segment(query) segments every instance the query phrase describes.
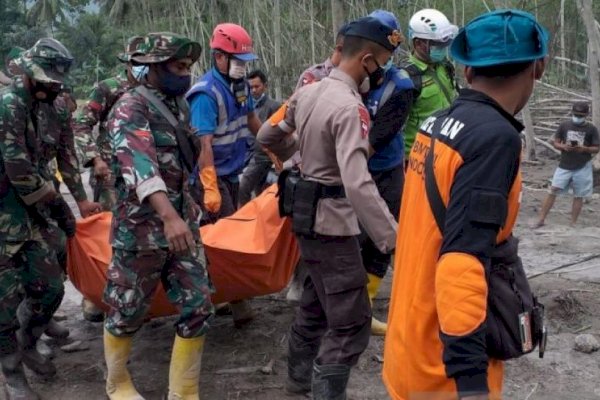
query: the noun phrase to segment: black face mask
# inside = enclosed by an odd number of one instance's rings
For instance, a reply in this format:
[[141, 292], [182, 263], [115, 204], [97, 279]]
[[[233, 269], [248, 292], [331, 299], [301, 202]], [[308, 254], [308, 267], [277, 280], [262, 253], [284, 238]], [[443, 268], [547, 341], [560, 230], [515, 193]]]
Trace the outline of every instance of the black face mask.
[[377, 67], [373, 72], [369, 73], [368, 69], [363, 66], [368, 75], [369, 81], [369, 89], [370, 91], [374, 90], [378, 88], [383, 84], [385, 74], [385, 70], [374, 58], [373, 60], [377, 66]]
[[159, 85], [158, 89], [168, 96], [172, 97], [176, 97], [184, 95], [189, 89], [191, 84], [191, 75], [180, 76], [169, 71], [166, 63], [158, 65], [158, 77]]
[[[59, 94], [61, 90], [60, 86], [57, 90], [48, 86], [43, 83], [36, 81], [33, 87], [33, 92], [36, 99], [40, 102], [52, 104]], [[45, 94], [45, 99], [39, 99], [35, 94], [41, 92]]]

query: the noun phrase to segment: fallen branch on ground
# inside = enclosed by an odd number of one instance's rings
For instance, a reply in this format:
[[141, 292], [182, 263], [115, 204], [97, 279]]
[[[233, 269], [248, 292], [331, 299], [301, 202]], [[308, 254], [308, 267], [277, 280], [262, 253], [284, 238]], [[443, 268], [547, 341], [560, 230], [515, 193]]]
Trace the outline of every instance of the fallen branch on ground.
[[539, 385], [539, 383], [536, 383], [532, 390], [531, 391], [527, 396], [525, 399], [525, 400], [529, 400], [529, 399], [537, 389]]
[[551, 273], [574, 265], [580, 264], [593, 259], [598, 258], [600, 257], [600, 253], [598, 253], [583, 258], [580, 260], [561, 265], [552, 269], [535, 274], [526, 277], [530, 280], [545, 274]]
[[585, 331], [593, 327], [590, 325], [586, 325], [588, 326], [584, 326], [578, 329], [573, 332], [575, 334]]
[[272, 359], [264, 366], [252, 366], [242, 367], [227, 369], [223, 369], [215, 371], [214, 374], [218, 375], [241, 374], [251, 374], [255, 373], [260, 372], [264, 374], [273, 374], [274, 359]]
[[566, 93], [576, 97], [579, 98], [591, 101], [593, 99], [589, 96], [583, 95], [578, 93], [549, 84], [544, 82], [538, 81], [539, 84], [559, 92]]
[[560, 151], [556, 149], [550, 144], [545, 141], [540, 139], [536, 137], [535, 139], [534, 137], [535, 142], [540, 144], [549, 149], [555, 153], [559, 155], [560, 155]]

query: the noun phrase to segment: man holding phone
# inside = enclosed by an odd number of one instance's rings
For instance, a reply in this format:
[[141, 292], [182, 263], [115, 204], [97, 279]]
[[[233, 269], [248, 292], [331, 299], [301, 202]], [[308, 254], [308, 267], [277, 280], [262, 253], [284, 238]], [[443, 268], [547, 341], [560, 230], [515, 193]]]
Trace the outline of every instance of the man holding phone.
[[593, 191], [593, 179], [592, 156], [600, 151], [600, 137], [597, 129], [592, 123], [585, 121], [589, 113], [589, 104], [585, 102], [577, 102], [573, 104], [571, 120], [561, 123], [555, 135], [554, 142], [554, 147], [561, 151], [560, 163], [554, 174], [549, 195], [544, 202], [539, 219], [534, 227], [538, 228], [544, 225], [546, 216], [554, 204], [557, 194], [567, 192], [571, 185], [574, 195], [571, 218], [571, 226], [575, 225], [583, 205], [583, 198], [591, 195]]

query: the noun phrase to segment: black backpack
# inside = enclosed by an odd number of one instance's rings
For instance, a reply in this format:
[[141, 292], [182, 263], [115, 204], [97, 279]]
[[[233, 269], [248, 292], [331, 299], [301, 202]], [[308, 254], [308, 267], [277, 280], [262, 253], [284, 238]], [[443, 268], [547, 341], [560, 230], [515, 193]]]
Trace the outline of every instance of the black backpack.
[[[544, 307], [533, 294], [530, 287], [520, 258], [518, 254], [518, 240], [511, 235], [506, 241], [498, 245], [493, 252], [490, 265], [486, 266], [486, 279], [488, 286], [486, 329], [486, 349], [489, 356], [496, 359], [505, 360], [516, 358], [531, 352], [539, 345], [539, 355], [542, 359], [546, 348], [547, 334], [544, 318]], [[446, 214], [446, 209], [434, 175], [434, 148], [436, 140], [432, 135], [430, 148], [425, 161], [425, 187], [428, 202], [439, 230], [443, 236]]]
[[[415, 95], [415, 98], [420, 96], [423, 86], [423, 79], [424, 71], [420, 70], [416, 65], [412, 63], [408, 60], [404, 60], [404, 61], [400, 63], [399, 68], [404, 70], [407, 72], [413, 83]], [[445, 69], [452, 82], [453, 87], [457, 92], [460, 88], [455, 77], [455, 69], [454, 65], [450, 62], [446, 60], [442, 63]], [[432, 78], [437, 81], [436, 77], [432, 75]]]

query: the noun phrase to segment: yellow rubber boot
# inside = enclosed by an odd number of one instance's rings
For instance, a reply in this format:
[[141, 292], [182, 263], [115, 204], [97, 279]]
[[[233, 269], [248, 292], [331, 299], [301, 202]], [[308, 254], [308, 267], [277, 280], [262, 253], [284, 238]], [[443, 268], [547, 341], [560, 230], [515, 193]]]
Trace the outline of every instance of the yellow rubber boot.
[[118, 337], [113, 335], [105, 329], [104, 332], [104, 350], [107, 369], [106, 392], [110, 400], [144, 400], [144, 398], [138, 393], [133, 384], [129, 373], [126, 367], [132, 345], [133, 337]]
[[173, 347], [169, 375], [169, 387], [168, 400], [199, 400], [199, 380], [201, 365], [201, 360], [204, 343], [204, 337], [184, 338], [176, 335]]
[[[379, 290], [381, 284], [382, 278], [372, 274], [367, 274], [368, 278], [367, 290], [370, 302], [373, 304], [373, 301], [377, 294]], [[372, 335], [377, 336], [385, 336], [387, 331], [387, 323], [382, 322], [373, 317], [372, 316], [371, 331]]]

